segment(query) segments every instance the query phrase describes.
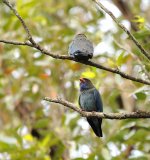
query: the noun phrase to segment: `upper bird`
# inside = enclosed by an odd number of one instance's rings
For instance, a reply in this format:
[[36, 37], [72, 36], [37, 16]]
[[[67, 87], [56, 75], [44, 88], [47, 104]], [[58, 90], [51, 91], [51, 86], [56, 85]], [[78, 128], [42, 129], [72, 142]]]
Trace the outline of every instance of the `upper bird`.
[[69, 47], [68, 52], [71, 57], [73, 57], [78, 60], [82, 60], [86, 61], [92, 58], [93, 56], [94, 49], [93, 46], [92, 42], [88, 40], [86, 36], [83, 34], [77, 34], [73, 40], [70, 44]]
[[[86, 78], [80, 78], [80, 91], [79, 102], [80, 108], [86, 111], [90, 111], [90, 112], [92, 111], [103, 112], [103, 106], [102, 102], [101, 97], [98, 91], [94, 86], [90, 80]], [[101, 137], [103, 137], [101, 126], [102, 122], [102, 120], [101, 118], [93, 117], [87, 117], [87, 120], [96, 135], [96, 136]]]

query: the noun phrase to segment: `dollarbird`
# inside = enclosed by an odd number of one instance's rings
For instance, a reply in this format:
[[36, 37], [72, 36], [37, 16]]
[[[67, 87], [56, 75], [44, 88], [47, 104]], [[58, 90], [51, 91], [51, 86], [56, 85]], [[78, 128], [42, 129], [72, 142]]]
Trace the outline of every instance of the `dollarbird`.
[[93, 57], [93, 54], [94, 50], [92, 42], [88, 40], [86, 36], [83, 34], [77, 34], [71, 43], [70, 43], [68, 51], [69, 55], [74, 58], [80, 61], [80, 60], [83, 61], [87, 61]]
[[[86, 78], [80, 78], [80, 87], [79, 104], [81, 109], [87, 111], [91, 112], [94, 111], [99, 112], [103, 112], [103, 105], [101, 97], [98, 91], [94, 86], [90, 80]], [[96, 136], [101, 137], [103, 137], [101, 126], [102, 124], [102, 118], [92, 117], [87, 117], [87, 120], [89, 124], [93, 130], [96, 135]]]

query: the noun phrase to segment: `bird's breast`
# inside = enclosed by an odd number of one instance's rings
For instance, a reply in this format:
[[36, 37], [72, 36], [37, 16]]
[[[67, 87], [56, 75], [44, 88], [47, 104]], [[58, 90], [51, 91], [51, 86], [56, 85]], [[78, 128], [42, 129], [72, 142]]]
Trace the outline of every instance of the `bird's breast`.
[[80, 105], [81, 109], [88, 111], [96, 111], [95, 101], [93, 92], [84, 92], [80, 94]]

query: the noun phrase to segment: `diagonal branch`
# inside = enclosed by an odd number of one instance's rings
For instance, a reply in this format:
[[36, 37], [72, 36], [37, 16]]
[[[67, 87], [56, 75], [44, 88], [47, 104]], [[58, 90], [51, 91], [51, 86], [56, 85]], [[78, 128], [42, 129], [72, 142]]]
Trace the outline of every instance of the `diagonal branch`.
[[113, 13], [106, 8], [101, 4], [99, 0], [93, 0], [97, 5], [111, 17], [120, 28], [126, 32], [131, 39], [139, 49], [141, 52], [141, 53], [145, 55], [145, 58], [146, 56], [149, 61], [150, 59], [150, 54], [148, 53], [147, 52], [139, 43], [136, 39], [131, 33], [123, 24], [119, 23], [117, 19], [113, 14]]
[[18, 10], [15, 10], [11, 4], [10, 4], [8, 0], [3, 0], [3, 4], [4, 2], [13, 12], [19, 20], [24, 28], [28, 36], [30, 42], [16, 42], [12, 41], [0, 40], [0, 42], [14, 45], [21, 45], [28, 46], [34, 48], [35, 48], [40, 51], [44, 54], [53, 57], [51, 58], [59, 59], [75, 61], [76, 62], [90, 66], [92, 66], [109, 72], [117, 74], [124, 78], [137, 82], [145, 84], [150, 85], [150, 82], [143, 80], [142, 79], [133, 77], [127, 74], [120, 71], [118, 70], [120, 69], [112, 69], [101, 65], [91, 61], [78, 61], [75, 59], [69, 56], [65, 55], [56, 55], [51, 53], [47, 50], [42, 47], [37, 43], [34, 41], [29, 29], [24, 21], [17, 11]]
[[77, 112], [84, 117], [97, 117], [105, 119], [126, 119], [141, 118], [150, 118], [150, 112], [140, 111], [128, 113], [108, 113], [92, 112], [87, 112], [82, 110], [76, 106], [74, 104], [67, 101], [59, 98], [55, 99], [50, 99], [52, 98], [45, 97], [44, 100], [49, 102], [56, 103], [60, 104]]
[[0, 42], [8, 44], [17, 45], [23, 45], [28, 46], [34, 48], [35, 48], [40, 51], [44, 54], [53, 57], [51, 58], [66, 60], [74, 61], [76, 62], [90, 66], [92, 66], [106, 71], [117, 74], [126, 79], [127, 79], [137, 82], [148, 85], [150, 85], [150, 82], [139, 78], [136, 78], [123, 72], [122, 72], [118, 69], [112, 69], [108, 67], [106, 67], [95, 62], [89, 61], [78, 61], [72, 57], [65, 55], [56, 55], [51, 53], [47, 50], [41, 47], [40, 45], [32, 44], [28, 42], [16, 42], [12, 41], [0, 40]]

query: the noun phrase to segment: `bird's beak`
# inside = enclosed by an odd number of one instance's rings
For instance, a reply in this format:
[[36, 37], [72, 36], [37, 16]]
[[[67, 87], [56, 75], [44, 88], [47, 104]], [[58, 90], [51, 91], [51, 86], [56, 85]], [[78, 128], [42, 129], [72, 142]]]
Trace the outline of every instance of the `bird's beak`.
[[84, 78], [80, 78], [79, 81], [80, 79], [80, 83], [85, 82]]

